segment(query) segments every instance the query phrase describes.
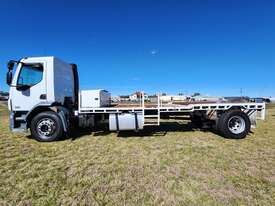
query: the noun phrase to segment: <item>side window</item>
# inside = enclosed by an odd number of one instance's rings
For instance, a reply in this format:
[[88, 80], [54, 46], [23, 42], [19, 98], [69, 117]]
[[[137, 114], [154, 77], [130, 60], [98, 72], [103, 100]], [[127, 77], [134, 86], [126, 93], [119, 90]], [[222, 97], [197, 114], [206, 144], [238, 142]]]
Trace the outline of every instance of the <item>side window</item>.
[[42, 65], [38, 66], [28, 65], [23, 65], [20, 72], [17, 83], [17, 85], [25, 85], [32, 86], [38, 83], [42, 80], [43, 76], [43, 69]]

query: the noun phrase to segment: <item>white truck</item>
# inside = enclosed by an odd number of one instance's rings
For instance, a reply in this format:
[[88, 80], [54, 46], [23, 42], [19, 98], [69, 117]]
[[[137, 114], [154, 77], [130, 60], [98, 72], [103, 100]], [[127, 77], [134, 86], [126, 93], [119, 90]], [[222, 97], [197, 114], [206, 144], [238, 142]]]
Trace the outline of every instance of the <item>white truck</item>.
[[7, 83], [10, 87], [10, 94], [8, 102], [10, 113], [10, 127], [12, 131], [25, 131], [30, 129], [32, 137], [39, 141], [53, 141], [58, 139], [64, 135], [68, 135], [72, 127], [76, 125], [80, 127], [96, 128], [103, 124], [111, 131], [132, 130], [140, 130], [148, 126], [156, 126], [160, 125], [160, 118], [172, 115], [186, 115], [192, 122], [211, 125], [223, 136], [227, 138], [243, 138], [250, 132], [251, 126], [256, 126], [256, 119], [265, 119], [265, 103], [242, 102], [238, 103], [217, 102], [213, 103], [204, 102], [202, 103], [191, 102], [182, 104], [172, 104], [162, 103], [159, 95], [157, 103], [153, 104], [146, 104], [142, 96], [140, 104], [134, 105], [119, 105], [113, 106], [110, 102], [110, 93], [104, 90], [93, 90], [79, 91], [79, 82], [77, 68], [76, 64], [69, 64], [55, 57], [29, 57], [16, 61], [12, 60], [8, 62], [8, 70], [6, 78]]

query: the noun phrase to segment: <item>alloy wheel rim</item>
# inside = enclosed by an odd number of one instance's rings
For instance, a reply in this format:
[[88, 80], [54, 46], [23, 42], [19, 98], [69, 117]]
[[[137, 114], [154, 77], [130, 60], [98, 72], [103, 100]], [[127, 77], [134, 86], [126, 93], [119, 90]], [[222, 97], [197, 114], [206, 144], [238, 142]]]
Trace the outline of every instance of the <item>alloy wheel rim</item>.
[[37, 130], [41, 137], [41, 138], [46, 139], [47, 139], [55, 132], [56, 128], [55, 122], [52, 119], [48, 118], [44, 118], [40, 120], [37, 125]]
[[245, 131], [245, 122], [243, 118], [239, 116], [234, 116], [230, 118], [228, 122], [228, 129], [234, 134], [239, 134]]

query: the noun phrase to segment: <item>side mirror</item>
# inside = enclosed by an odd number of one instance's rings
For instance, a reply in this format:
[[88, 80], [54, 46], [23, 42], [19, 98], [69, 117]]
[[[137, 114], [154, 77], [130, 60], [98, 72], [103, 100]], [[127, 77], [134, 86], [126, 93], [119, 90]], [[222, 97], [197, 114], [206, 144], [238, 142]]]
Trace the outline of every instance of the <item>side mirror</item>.
[[8, 69], [8, 70], [12, 70], [14, 66], [15, 62], [14, 64], [14, 61], [9, 61], [7, 65]]
[[9, 85], [11, 85], [12, 81], [12, 72], [10, 71], [8, 71], [6, 75], [6, 83]]
[[11, 85], [12, 81], [12, 71], [14, 67], [15, 63], [14, 61], [10, 60], [7, 64], [8, 71], [6, 75], [6, 83], [9, 85]]

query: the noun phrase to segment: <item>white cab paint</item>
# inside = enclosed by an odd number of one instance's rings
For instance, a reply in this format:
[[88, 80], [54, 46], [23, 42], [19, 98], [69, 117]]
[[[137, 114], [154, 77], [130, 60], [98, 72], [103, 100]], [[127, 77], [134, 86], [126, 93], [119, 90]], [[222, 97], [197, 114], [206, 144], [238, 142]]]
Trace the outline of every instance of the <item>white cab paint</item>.
[[[41, 81], [35, 85], [24, 91], [20, 91], [16, 88], [17, 82], [18, 77], [22, 68], [22, 64], [18, 64], [13, 78], [12, 85], [10, 88], [9, 105], [9, 109], [15, 111], [29, 111], [35, 106], [39, 104], [49, 102], [49, 103], [56, 102], [63, 104], [65, 95], [74, 98], [74, 94], [73, 93], [74, 89], [73, 76], [71, 65], [64, 62], [54, 57], [31, 57], [27, 58], [24, 58], [19, 61], [31, 64], [35, 63], [39, 63], [43, 64], [43, 76]], [[41, 94], [46, 94], [46, 99], [40, 99]]]

